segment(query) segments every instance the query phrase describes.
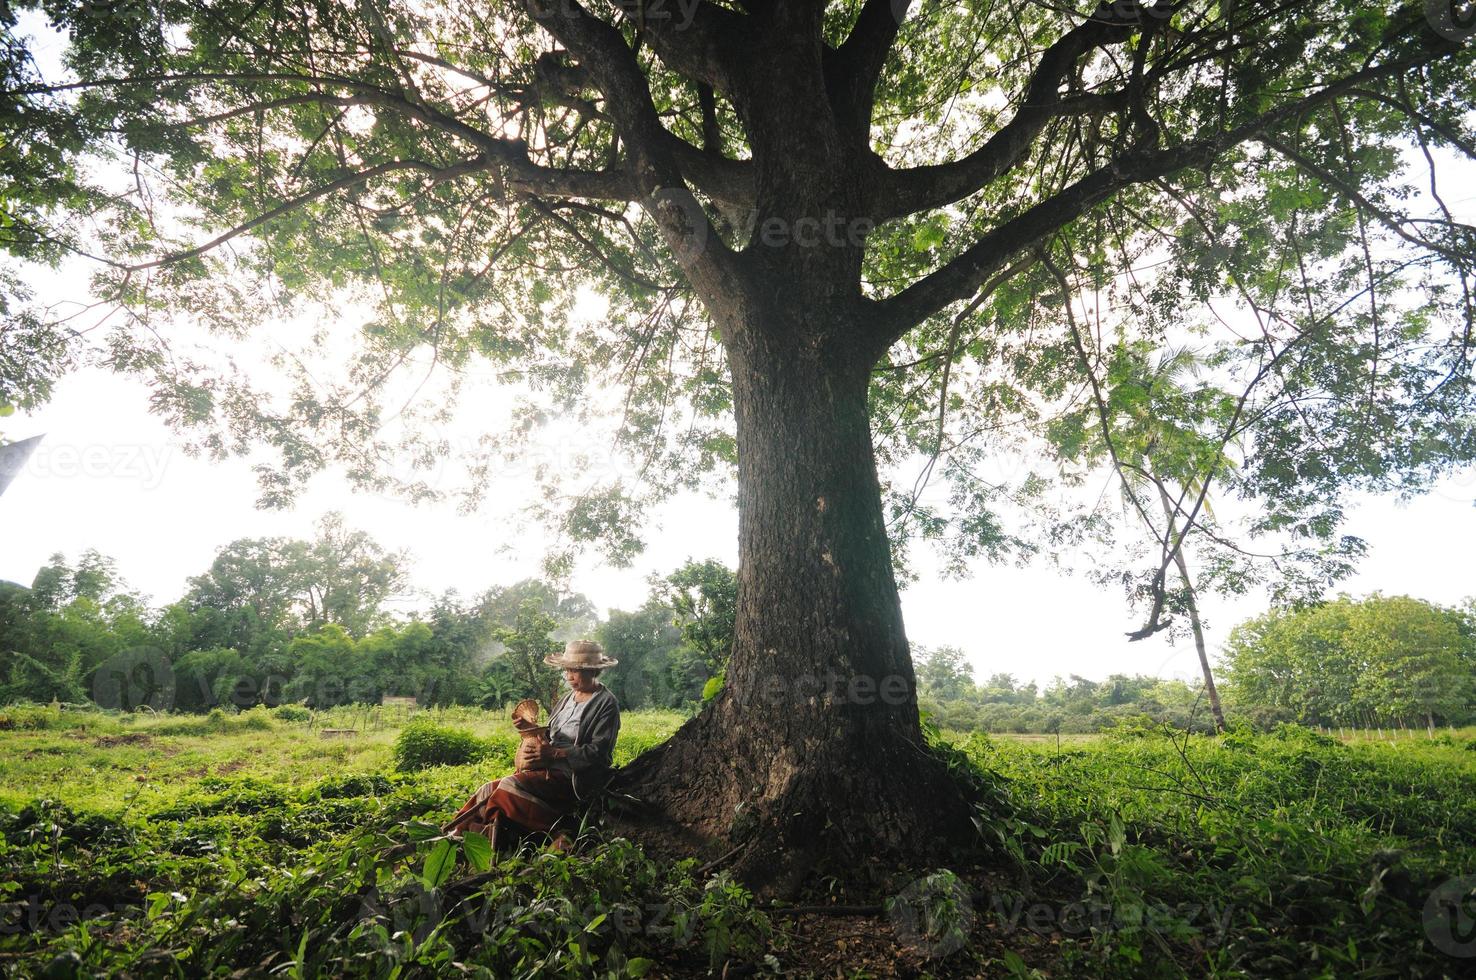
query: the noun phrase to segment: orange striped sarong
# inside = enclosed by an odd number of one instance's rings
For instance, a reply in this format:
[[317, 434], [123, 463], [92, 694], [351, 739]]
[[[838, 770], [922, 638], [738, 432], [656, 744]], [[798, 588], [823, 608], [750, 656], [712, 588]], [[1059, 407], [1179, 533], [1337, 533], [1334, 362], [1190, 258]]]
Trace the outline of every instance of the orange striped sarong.
[[460, 831], [485, 832], [499, 813], [505, 820], [531, 831], [547, 832], [564, 815], [572, 810], [577, 801], [569, 774], [561, 770], [526, 770], [491, 781], [479, 788], [450, 822]]

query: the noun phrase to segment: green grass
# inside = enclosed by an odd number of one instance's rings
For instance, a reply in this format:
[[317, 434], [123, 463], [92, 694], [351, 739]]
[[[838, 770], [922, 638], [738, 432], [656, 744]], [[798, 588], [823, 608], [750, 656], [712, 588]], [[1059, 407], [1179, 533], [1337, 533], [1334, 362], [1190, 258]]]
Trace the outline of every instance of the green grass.
[[[692, 861], [660, 865], [622, 842], [590, 843], [576, 859], [531, 850], [475, 876], [479, 855], [468, 846], [469, 868], [455, 869], [456, 845], [438, 839], [437, 827], [481, 781], [504, 774], [515, 737], [505, 716], [471, 709], [423, 712], [435, 724], [467, 732], [498, 750], [479, 763], [396, 773], [392, 747], [406, 717], [378, 709], [338, 709], [291, 722], [262, 709], [237, 715], [145, 717], [27, 707], [0, 709], [0, 904], [0, 973], [60, 975], [374, 975], [454, 972], [497, 977], [640, 975], [655, 961], [662, 975], [702, 975], [728, 961], [767, 971], [835, 973], [837, 948], [755, 909], [750, 895], [720, 875], [702, 878]], [[1298, 728], [1268, 734], [1186, 738], [1153, 728], [1064, 738], [933, 734], [936, 746], [982, 794], [977, 824], [994, 856], [984, 865], [915, 875], [937, 900], [925, 923], [948, 956], [911, 953], [913, 968], [933, 976], [1469, 976], [1476, 962], [1443, 953], [1420, 919], [1425, 903], [1441, 883], [1476, 870], [1476, 731], [1340, 742]], [[626, 712], [615, 757], [621, 763], [670, 735], [685, 718], [676, 712]], [[901, 954], [885, 916], [856, 919], [847, 932], [873, 944], [870, 968]], [[641, 917], [656, 908], [680, 929], [655, 929]], [[387, 847], [419, 840], [406, 860], [387, 860]], [[834, 895], [852, 904], [883, 901], [886, 895]], [[353, 729], [353, 734], [323, 739], [322, 729]], [[958, 887], [971, 895], [959, 915]]]
[[950, 740], [974, 765], [998, 776], [1015, 814], [991, 827], [1031, 875], [1031, 891], [1053, 897], [1058, 909], [1078, 901], [1109, 925], [1078, 934], [1085, 942], [1064, 951], [1095, 975], [1358, 976], [1471, 974], [1476, 960], [1450, 956], [1435, 945], [1420, 916], [1431, 893], [1448, 879], [1476, 875], [1476, 753], [1467, 737], [1341, 743], [1305, 730], [1288, 727], [1264, 736], [1237, 732], [1216, 738], [1139, 730], [1064, 745], [974, 735]]
[[[390, 772], [393, 768], [393, 742], [408, 716], [395, 710], [340, 708], [315, 713], [308, 721], [281, 722], [263, 708], [209, 720], [207, 716], [141, 715], [26, 707], [0, 710], [0, 735], [6, 747], [5, 765], [0, 767], [0, 803], [19, 807], [40, 792], [103, 812], [115, 812], [125, 806], [146, 810], [185, 791], [193, 781], [210, 775], [261, 779], [301, 788], [328, 776], [349, 773]], [[509, 759], [517, 738], [504, 714], [472, 708], [418, 710], [414, 716], [466, 731], [505, 749]], [[625, 712], [615, 756], [619, 765], [667, 737], [686, 717], [675, 711]], [[495, 761], [453, 775], [462, 784], [504, 776], [511, 766]], [[351, 729], [355, 735], [321, 737], [322, 729]]]
[[[753, 956], [770, 927], [743, 890], [718, 877], [703, 885], [692, 876], [694, 861], [659, 867], [628, 845], [602, 844], [576, 860], [536, 850], [502, 862], [452, 920], [443, 907], [452, 886], [438, 827], [482, 781], [506, 774], [515, 736], [505, 715], [466, 708], [417, 713], [506, 749], [484, 764], [436, 767], [407, 775], [393, 771], [392, 746], [404, 717], [347, 708], [288, 723], [261, 709], [237, 715], [145, 717], [28, 707], [0, 711], [7, 764], [0, 768], [0, 969], [8, 973], [187, 975], [235, 972], [290, 975], [385, 975], [398, 970], [445, 972], [455, 951], [451, 933], [461, 929], [461, 947], [495, 927], [510, 937], [472, 956], [471, 973], [487, 976], [586, 976], [597, 964], [617, 976], [640, 976], [654, 954], [701, 971], [731, 952]], [[626, 712], [615, 755], [622, 762], [666, 738], [685, 718], [677, 712]], [[604, 923], [620, 903], [676, 909], [683, 932], [626, 934]], [[406, 861], [385, 858], [387, 847], [420, 840]], [[354, 735], [320, 737], [328, 729], [355, 729]]]

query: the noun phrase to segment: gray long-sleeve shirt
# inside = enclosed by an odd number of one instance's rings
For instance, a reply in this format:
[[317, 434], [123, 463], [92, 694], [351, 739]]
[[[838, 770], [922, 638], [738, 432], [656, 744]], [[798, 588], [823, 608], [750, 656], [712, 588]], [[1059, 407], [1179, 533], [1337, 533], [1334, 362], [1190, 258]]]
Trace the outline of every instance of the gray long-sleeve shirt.
[[[556, 703], [550, 716], [550, 742], [567, 751], [567, 760], [560, 760], [567, 764], [576, 796], [583, 800], [598, 792], [609, 778], [613, 762], [613, 750], [620, 727], [619, 710], [615, 695], [601, 684], [589, 699], [581, 704], [572, 700], [572, 691], [567, 693]], [[568, 739], [569, 715], [577, 713], [577, 731], [570, 745]]]

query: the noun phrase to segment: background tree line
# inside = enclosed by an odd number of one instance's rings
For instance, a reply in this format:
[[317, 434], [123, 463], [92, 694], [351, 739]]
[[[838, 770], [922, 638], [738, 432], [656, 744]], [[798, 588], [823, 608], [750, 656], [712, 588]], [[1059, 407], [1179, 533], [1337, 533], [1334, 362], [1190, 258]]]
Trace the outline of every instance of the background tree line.
[[652, 578], [650, 598], [635, 612], [613, 611], [604, 623], [588, 598], [536, 579], [490, 588], [469, 600], [450, 590], [409, 615], [389, 608], [408, 599], [408, 555], [385, 550], [366, 533], [347, 528], [336, 513], [322, 519], [313, 540], [248, 537], [223, 546], [206, 572], [189, 580], [183, 597], [158, 609], [127, 586], [112, 559], [90, 549], [73, 563], [57, 553], [40, 569], [30, 587], [0, 581], [0, 703], [17, 700], [83, 702], [118, 689], [106, 683], [119, 670], [129, 673], [128, 705], [165, 703], [180, 711], [204, 711], [216, 706], [304, 702], [316, 707], [353, 702], [378, 702], [383, 696], [414, 697], [422, 704], [477, 704], [493, 707], [527, 696], [547, 697], [559, 678], [542, 658], [575, 636], [596, 636], [619, 655], [623, 665], [604, 679], [629, 707], [678, 707], [698, 700], [731, 645], [735, 578], [721, 563], [691, 561], [665, 578]]
[[[226, 544], [205, 572], [190, 579], [183, 597], [158, 609], [127, 588], [112, 559], [88, 550], [73, 564], [55, 554], [28, 587], [0, 582], [0, 700], [83, 702], [98, 696], [100, 670], [149, 668], [144, 683], [167, 684], [164, 701], [179, 711], [302, 701], [316, 707], [410, 696], [427, 705], [468, 704], [497, 707], [526, 696], [548, 697], [560, 681], [542, 658], [575, 636], [596, 636], [622, 663], [603, 678], [626, 708], [686, 708], [719, 689], [735, 626], [735, 574], [717, 561], [690, 561], [665, 577], [652, 577], [648, 599], [634, 611], [612, 609], [603, 622], [591, 600], [536, 579], [490, 588], [468, 600], [450, 591], [410, 615], [387, 608], [408, 598], [408, 559], [328, 514], [312, 541], [251, 537]], [[1476, 601], [1449, 609], [1411, 598], [1376, 595], [1268, 612], [1235, 628], [1224, 649], [1225, 701], [1231, 718], [1263, 727], [1282, 721], [1336, 727], [1465, 725], [1476, 721]], [[1180, 728], [1214, 729], [1210, 707], [1199, 684], [1116, 673], [1099, 682], [1073, 675], [1041, 687], [999, 672], [978, 683], [962, 649], [914, 649], [922, 707], [936, 723], [954, 729], [1030, 733], [1086, 733], [1144, 717]], [[152, 703], [134, 683], [133, 703]]]
[[[1224, 706], [1230, 720], [1267, 728], [1279, 722], [1346, 728], [1463, 726], [1476, 723], [1476, 599], [1450, 609], [1405, 596], [1388, 597], [1377, 594], [1358, 600], [1348, 597], [1298, 608], [1273, 609], [1234, 628], [1222, 656]], [[1025, 733], [1086, 733], [1144, 717], [1182, 729], [1214, 731], [1211, 707], [1200, 685], [1152, 677], [1112, 674], [1099, 683], [1076, 675], [1056, 679], [1042, 690], [1000, 672], [977, 684], [964, 652], [947, 646], [931, 650], [915, 650], [922, 708], [946, 728]]]
[[1262, 725], [1284, 720], [1330, 727], [1425, 727], [1476, 724], [1476, 599], [1450, 609], [1409, 597], [1373, 595], [1360, 601], [1346, 596], [1302, 610], [1268, 612], [1233, 629], [1224, 652], [1230, 683], [1243, 707]]

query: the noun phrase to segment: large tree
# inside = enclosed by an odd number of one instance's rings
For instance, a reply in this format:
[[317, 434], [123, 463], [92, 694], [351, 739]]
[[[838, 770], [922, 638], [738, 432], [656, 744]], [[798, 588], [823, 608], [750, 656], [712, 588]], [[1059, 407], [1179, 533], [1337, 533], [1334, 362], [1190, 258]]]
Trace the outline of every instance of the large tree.
[[[43, 7], [69, 41], [64, 72], [33, 65], [18, 34], [6, 36], [7, 101], [3, 233], [13, 253], [47, 261], [80, 251], [102, 259], [97, 295], [124, 308], [106, 348], [113, 364], [154, 378], [157, 409], [219, 454], [263, 442], [279, 454], [261, 469], [266, 502], [283, 503], [307, 474], [336, 460], [362, 485], [384, 485], [383, 457], [404, 449], [417, 464], [447, 447], [407, 420], [423, 367], [450, 372], [423, 414], [435, 420], [475, 355], [511, 365], [536, 391], [524, 417], [467, 459], [476, 478], [550, 410], [582, 419], [600, 400], [580, 397], [600, 366], [628, 387], [616, 430], [639, 464], [629, 479], [557, 484], [547, 503], [569, 540], [597, 536], [616, 560], [640, 546], [639, 503], [736, 465], [740, 521], [736, 631], [723, 694], [665, 745], [630, 767], [626, 788], [735, 855], [740, 874], [783, 888], [815, 862], [945, 850], [969, 831], [967, 807], [923, 746], [895, 575], [909, 537], [931, 538], [960, 566], [976, 555], [1064, 551], [1101, 530], [1101, 514], [1048, 496], [1050, 457], [991, 480], [991, 456], [1048, 446], [1061, 458], [1081, 458], [1094, 433], [1046, 430], [1096, 391], [1118, 345], [1198, 339], [1233, 397], [1221, 437], [1253, 448], [1235, 480], [1259, 516], [1245, 531], [1293, 541], [1268, 559], [1275, 581], [1317, 585], [1351, 487], [1412, 489], [1470, 455], [1471, 230], [1443, 199], [1436, 166], [1474, 157], [1468, 5], [1247, 0], [1119, 0], [1093, 7], [1041, 3], [771, 0], [488, 3], [297, 0], [53, 0]], [[286, 392], [162, 344], [182, 317], [240, 336], [325, 295], [367, 321], [345, 379], [326, 382], [285, 356]], [[1193, 494], [1168, 501], [1175, 528], [1140, 572], [1151, 610], [1201, 505]], [[593, 322], [574, 317], [576, 297], [595, 290], [610, 304]], [[921, 454], [928, 462], [910, 489], [896, 473]], [[943, 501], [924, 492], [939, 473], [951, 488]]]
[[1233, 632], [1225, 654], [1239, 701], [1247, 707], [1307, 724], [1365, 727], [1426, 724], [1432, 736], [1435, 723], [1465, 724], [1472, 714], [1471, 696], [1476, 689], [1476, 647], [1464, 630], [1466, 622], [1462, 612], [1408, 597], [1374, 595], [1358, 601], [1343, 595], [1334, 601], [1298, 610], [1275, 610], [1240, 625]]
[[259, 654], [266, 645], [284, 641], [290, 631], [337, 624], [353, 637], [361, 637], [387, 618], [382, 604], [405, 590], [407, 555], [385, 551], [367, 532], [346, 528], [340, 514], [332, 511], [321, 518], [313, 541], [279, 538], [238, 539], [222, 547], [207, 572], [190, 580], [184, 604], [198, 615], [194, 642], [233, 647], [241, 652]]

